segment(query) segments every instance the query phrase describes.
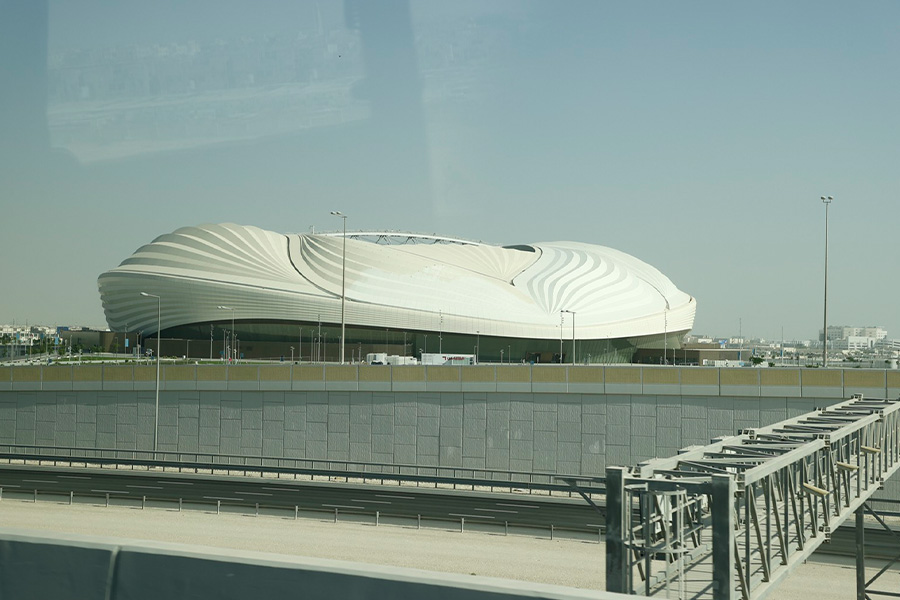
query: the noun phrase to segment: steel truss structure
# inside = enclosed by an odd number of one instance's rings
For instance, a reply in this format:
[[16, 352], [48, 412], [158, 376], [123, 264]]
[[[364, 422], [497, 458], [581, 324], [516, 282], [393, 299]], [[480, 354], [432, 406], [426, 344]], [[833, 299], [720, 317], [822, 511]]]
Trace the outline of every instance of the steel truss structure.
[[675, 457], [651, 460], [633, 469], [615, 468], [607, 469], [607, 505], [606, 578], [608, 591], [681, 598], [750, 599], [765, 598], [792, 570], [810, 556], [844, 520], [863, 508], [866, 502], [900, 466], [900, 400], [867, 399], [858, 394], [847, 401], [766, 427], [741, 431], [740, 435], [717, 439], [708, 446], [687, 448]]
[[[900, 598], [900, 591], [878, 590], [873, 587], [882, 575], [900, 561], [900, 535], [887, 524], [878, 511], [874, 510], [870, 503], [866, 501], [856, 512], [855, 540], [856, 544], [856, 566], [857, 600], [872, 600], [876, 597], [885, 597]], [[877, 547], [876, 552], [887, 550], [889, 558], [878, 572], [868, 579], [865, 570], [865, 560], [867, 543]], [[869, 533], [879, 533], [888, 540], [887, 544], [872, 544], [867, 541], [865, 522], [865, 512], [869, 514], [880, 526], [882, 530], [874, 529]], [[890, 503], [900, 505], [900, 501], [879, 499], [878, 503]]]

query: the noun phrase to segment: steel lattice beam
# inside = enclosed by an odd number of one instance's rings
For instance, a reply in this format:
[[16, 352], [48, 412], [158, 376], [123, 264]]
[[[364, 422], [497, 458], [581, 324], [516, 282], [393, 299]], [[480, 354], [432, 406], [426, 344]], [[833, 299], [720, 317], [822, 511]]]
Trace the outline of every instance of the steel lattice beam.
[[900, 400], [865, 399], [859, 394], [850, 400], [765, 427], [743, 431], [737, 436], [717, 439], [709, 446], [686, 448], [677, 456], [649, 461], [633, 469], [609, 468], [607, 475], [607, 590], [631, 594], [676, 594], [676, 598], [751, 599], [765, 598], [795, 567], [803, 562], [841, 523], [856, 512], [900, 466]]

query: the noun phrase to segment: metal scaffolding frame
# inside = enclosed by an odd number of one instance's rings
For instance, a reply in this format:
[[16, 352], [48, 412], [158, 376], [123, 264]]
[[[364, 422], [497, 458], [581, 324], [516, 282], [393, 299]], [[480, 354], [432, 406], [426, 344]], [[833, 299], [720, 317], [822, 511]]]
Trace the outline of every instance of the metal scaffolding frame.
[[[607, 505], [606, 578], [608, 591], [670, 597], [756, 600], [765, 597], [797, 566], [803, 562], [846, 519], [861, 509], [869, 499], [900, 466], [900, 400], [868, 399], [856, 394], [850, 400], [766, 427], [744, 430], [739, 435], [717, 439], [708, 446], [687, 448], [675, 457], [651, 460], [632, 469], [618, 467], [607, 469]], [[856, 579], [862, 582], [858, 597], [865, 598], [865, 573]]]
[[[894, 565], [900, 563], [900, 535], [889, 526], [878, 511], [874, 510], [870, 503], [866, 502], [856, 510], [855, 540], [856, 544], [856, 564], [857, 600], [873, 600], [873, 597], [887, 597], [900, 598], [900, 591], [879, 590], [873, 587], [883, 574]], [[867, 538], [865, 524], [865, 515], [867, 511], [887, 535], [886, 536], [891, 543], [884, 545], [880, 545], [882, 549], [890, 549], [889, 558], [878, 572], [870, 578], [866, 578], [865, 567]], [[900, 504], [900, 501], [882, 499], [878, 502]], [[874, 532], [878, 532], [877, 528]]]

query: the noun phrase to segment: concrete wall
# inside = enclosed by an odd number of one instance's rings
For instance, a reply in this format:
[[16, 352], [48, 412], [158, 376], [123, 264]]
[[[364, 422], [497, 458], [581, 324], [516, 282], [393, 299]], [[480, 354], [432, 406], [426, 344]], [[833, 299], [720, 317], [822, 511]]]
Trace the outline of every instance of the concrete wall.
[[[712, 438], [736, 434], [740, 429], [770, 424], [835, 402], [855, 391], [884, 398], [884, 385], [894, 398], [900, 393], [900, 374], [891, 371], [660, 368], [636, 367], [417, 367], [295, 366], [166, 367], [160, 394], [159, 449], [164, 451], [303, 458], [533, 472], [603, 475], [607, 465], [629, 465], [658, 456], [671, 456], [684, 446], [708, 443]], [[84, 367], [7, 368], [7, 391], [0, 391], [0, 444], [56, 445], [92, 448], [151, 449], [153, 444], [155, 369], [151, 367]], [[892, 483], [894, 497], [900, 497], [900, 483]]]
[[[670, 456], [686, 445], [707, 444], [713, 437], [732, 435], [743, 428], [768, 424], [810, 411], [832, 399], [687, 396], [621, 394], [494, 392], [236, 391], [165, 391], [160, 393], [159, 450], [166, 451], [302, 458], [563, 473], [603, 474], [606, 465], [631, 464], [657, 456]], [[0, 443], [142, 450], [152, 448], [155, 394], [151, 391], [32, 391], [28, 392], [0, 392]]]
[[623, 595], [524, 582], [516, 582], [484, 577], [431, 573], [417, 570], [320, 559], [283, 557], [252, 552], [228, 551], [211, 552], [204, 548], [176, 544], [128, 541], [92, 536], [63, 535], [45, 536], [13, 529], [0, 529], [0, 598], [74, 600], [142, 600], [189, 597], [197, 599], [302, 598], [312, 600], [359, 598], [393, 598], [397, 599], [442, 598], [448, 600], [501, 600], [519, 598], [542, 598], [563, 600], [627, 598]]

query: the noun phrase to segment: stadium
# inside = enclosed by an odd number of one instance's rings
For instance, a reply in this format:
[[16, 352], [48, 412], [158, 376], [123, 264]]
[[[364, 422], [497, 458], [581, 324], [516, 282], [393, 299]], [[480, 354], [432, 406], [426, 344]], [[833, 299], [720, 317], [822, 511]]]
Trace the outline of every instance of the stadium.
[[513, 362], [628, 363], [643, 350], [674, 350], [692, 326], [697, 302], [653, 267], [625, 253], [603, 246], [574, 242], [555, 242], [501, 246], [441, 236], [388, 232], [282, 234], [248, 226], [221, 224], [182, 228], [153, 240], [97, 280], [108, 325], [112, 330], [161, 338], [163, 355], [219, 358], [230, 357], [340, 362], [342, 311], [345, 328], [345, 360], [355, 362], [374, 352], [418, 357], [430, 353], [475, 355], [479, 362]]

